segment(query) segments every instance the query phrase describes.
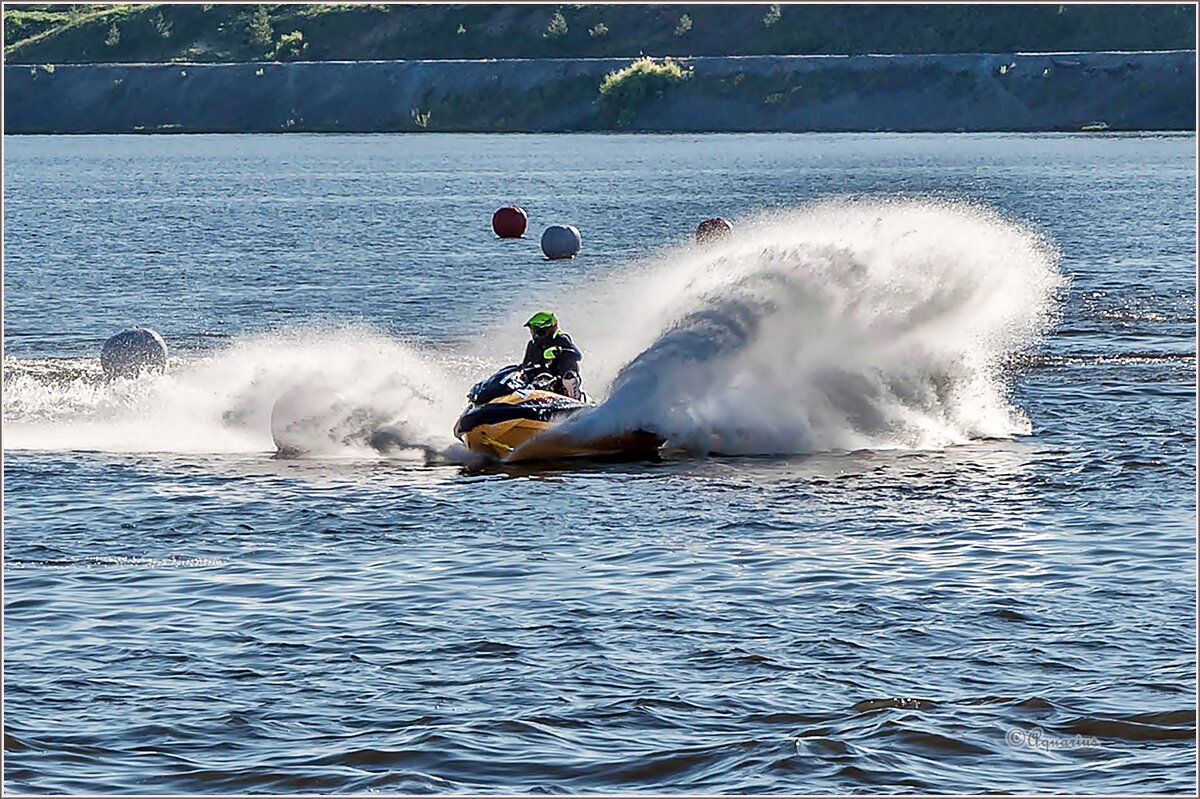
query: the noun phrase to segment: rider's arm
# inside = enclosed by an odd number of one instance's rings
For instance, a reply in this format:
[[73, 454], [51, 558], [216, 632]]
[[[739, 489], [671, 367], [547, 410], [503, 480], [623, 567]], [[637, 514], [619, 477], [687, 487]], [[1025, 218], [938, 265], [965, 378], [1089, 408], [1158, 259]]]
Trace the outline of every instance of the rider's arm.
[[573, 358], [576, 363], [582, 359], [582, 353], [566, 334], [562, 334], [556, 339], [556, 343], [562, 348], [564, 354], [568, 354]]
[[524, 356], [520, 366], [527, 369], [541, 363], [541, 352], [539, 348], [535, 346], [534, 342], [530, 340], [527, 344]]
[[561, 376], [569, 372], [577, 372], [579, 363], [583, 355], [566, 334], [556, 337], [554, 345], [557, 349], [554, 358], [555, 373]]

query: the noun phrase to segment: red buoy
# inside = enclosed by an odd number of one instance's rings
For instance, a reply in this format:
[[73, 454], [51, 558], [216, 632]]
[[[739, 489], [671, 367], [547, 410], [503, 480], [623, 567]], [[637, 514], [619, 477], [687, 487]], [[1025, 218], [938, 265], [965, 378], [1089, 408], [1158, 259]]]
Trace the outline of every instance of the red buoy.
[[715, 242], [728, 236], [733, 230], [732, 224], [723, 217], [708, 218], [701, 222], [695, 231], [695, 238], [697, 242], [702, 244]]
[[492, 220], [492, 227], [497, 236], [501, 238], [518, 238], [523, 236], [528, 226], [528, 216], [525, 210], [519, 206], [513, 205], [508, 205], [497, 210], [494, 214]]

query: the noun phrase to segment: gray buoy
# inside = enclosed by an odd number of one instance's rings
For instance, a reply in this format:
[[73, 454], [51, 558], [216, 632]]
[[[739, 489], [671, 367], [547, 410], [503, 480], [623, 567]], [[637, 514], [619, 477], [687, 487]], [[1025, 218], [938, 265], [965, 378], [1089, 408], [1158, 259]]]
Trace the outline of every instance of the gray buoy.
[[581, 249], [581, 233], [575, 226], [551, 225], [544, 232], [541, 239], [541, 248], [548, 259], [562, 259], [575, 257]]
[[167, 346], [162, 336], [153, 330], [136, 326], [122, 331], [108, 339], [103, 346], [100, 358], [103, 370], [108, 377], [135, 377], [144, 371], [164, 372], [167, 365]]

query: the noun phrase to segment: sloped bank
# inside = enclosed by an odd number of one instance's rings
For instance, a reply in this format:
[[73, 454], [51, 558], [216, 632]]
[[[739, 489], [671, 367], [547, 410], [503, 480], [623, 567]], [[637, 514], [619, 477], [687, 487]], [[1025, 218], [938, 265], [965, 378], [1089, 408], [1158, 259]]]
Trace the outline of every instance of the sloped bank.
[[1195, 125], [1195, 51], [893, 56], [759, 56], [686, 59], [690, 78], [615, 115], [597, 103], [599, 83], [607, 73], [630, 64], [630, 59], [554, 59], [482, 61], [404, 61], [139, 65], [5, 65], [5, 133], [247, 132], [564, 131], [620, 129], [647, 131], [1072, 131], [1088, 128], [1123, 130], [1192, 130]]

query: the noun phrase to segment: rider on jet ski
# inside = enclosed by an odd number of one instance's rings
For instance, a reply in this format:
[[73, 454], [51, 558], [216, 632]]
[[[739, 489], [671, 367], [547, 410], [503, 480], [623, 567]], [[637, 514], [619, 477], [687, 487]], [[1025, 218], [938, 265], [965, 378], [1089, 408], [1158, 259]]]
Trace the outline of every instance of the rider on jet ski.
[[542, 311], [533, 315], [524, 326], [530, 328], [531, 339], [527, 346], [521, 366], [532, 374], [548, 373], [554, 376], [561, 389], [560, 393], [577, 400], [582, 398], [581, 381], [577, 367], [583, 356], [567, 334], [559, 332], [557, 319], [552, 312]]

